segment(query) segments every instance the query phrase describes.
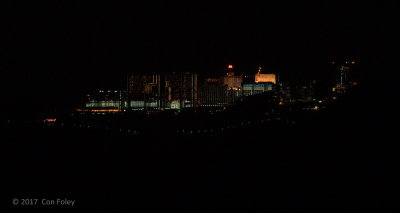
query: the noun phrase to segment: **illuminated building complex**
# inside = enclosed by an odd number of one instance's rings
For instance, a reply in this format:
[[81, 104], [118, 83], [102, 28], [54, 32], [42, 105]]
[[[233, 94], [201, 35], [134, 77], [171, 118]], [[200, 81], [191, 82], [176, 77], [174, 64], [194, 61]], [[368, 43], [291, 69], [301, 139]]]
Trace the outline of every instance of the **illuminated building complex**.
[[205, 79], [204, 84], [200, 87], [199, 94], [199, 105], [202, 107], [223, 107], [235, 103], [242, 95], [242, 85], [243, 81], [242, 76], [236, 76], [233, 70], [233, 65], [227, 65], [227, 71], [225, 75], [219, 78], [209, 78]]
[[199, 94], [199, 98], [200, 106], [203, 107], [223, 107], [227, 105], [228, 105], [228, 89], [226, 85], [203, 85], [200, 89]]
[[206, 79], [205, 85], [202, 86], [200, 92], [200, 105], [206, 107], [215, 107], [227, 105], [230, 105], [236, 102], [243, 96], [248, 96], [260, 94], [269, 91], [276, 91], [277, 75], [275, 74], [261, 74], [261, 68], [260, 66], [257, 75], [247, 75], [237, 76], [233, 71], [233, 65], [228, 65], [227, 69], [227, 73], [219, 79], [219, 84], [215, 84], [216, 80]]
[[[235, 75], [232, 65], [228, 65], [226, 74], [219, 78], [207, 78], [202, 86], [198, 87], [198, 75], [193, 73], [184, 72], [164, 74], [129, 74], [127, 77], [127, 87], [126, 92], [116, 91], [105, 91], [101, 90], [92, 94], [88, 94], [88, 99], [85, 104], [85, 109], [122, 110], [166, 110], [170, 109], [179, 110], [186, 108], [207, 107], [222, 107], [233, 104], [243, 96], [259, 94], [268, 91], [272, 91], [276, 82], [276, 74], [261, 74], [261, 69], [256, 75], [257, 82], [243, 83], [243, 76]], [[254, 78], [254, 76], [247, 79]]]
[[125, 92], [116, 90], [98, 90], [86, 95], [85, 98], [85, 103], [83, 109], [79, 109], [79, 111], [83, 111], [104, 112], [115, 112], [120, 111], [126, 108], [127, 104], [125, 100]]
[[170, 109], [179, 110], [186, 108], [207, 107], [222, 107], [233, 104], [239, 100], [242, 96], [254, 95], [273, 90], [273, 84], [276, 83], [276, 74], [261, 74], [261, 68], [256, 75], [257, 82], [254, 82], [254, 75], [246, 80], [253, 79], [253, 81], [248, 83], [243, 83], [243, 76], [235, 75], [232, 65], [228, 65], [226, 74], [219, 78], [207, 78], [202, 86], [198, 87], [198, 75], [193, 73], [186, 72], [162, 74], [129, 74], [127, 77], [127, 87], [126, 92], [116, 91], [113, 93], [103, 91], [88, 95], [91, 98], [86, 101], [85, 109], [92, 109], [97, 108], [119, 110], [166, 110]]
[[159, 108], [160, 104], [160, 95], [161, 91], [160, 75], [155, 74], [153, 75], [144, 75], [139, 74], [135, 75], [129, 75], [127, 80], [128, 86], [127, 88], [128, 108], [133, 109], [155, 109]]
[[179, 109], [197, 106], [197, 74], [189, 73], [171, 73], [173, 74], [151, 75], [147, 75], [133, 74], [128, 76], [127, 81], [127, 85], [129, 109], [138, 110], [148, 109], [154, 110], [175, 109]]
[[[299, 84], [291, 84], [279, 81], [279, 75], [273, 73], [263, 74], [261, 66], [254, 75], [249, 74], [235, 75], [233, 65], [226, 66], [226, 72], [223, 76], [212, 78], [206, 78], [203, 84], [198, 85], [198, 75], [193, 73], [186, 72], [163, 74], [131, 74], [127, 76], [127, 87], [126, 91], [108, 90], [100, 90], [86, 95], [85, 105], [81, 110], [85, 111], [100, 112], [116, 112], [130, 110], [181, 110], [187, 108], [206, 107], [219, 108], [234, 104], [243, 97], [261, 94], [268, 92], [274, 100], [281, 102], [305, 102], [316, 101], [315, 88], [319, 85], [316, 81]], [[334, 66], [337, 75], [332, 89], [335, 95], [345, 92], [350, 87], [358, 83], [349, 81], [350, 70], [355, 63], [354, 61], [346, 61], [345, 65], [339, 65], [335, 62], [331, 62]]]
[[[246, 76], [246, 83], [243, 84], [243, 93], [242, 91], [243, 96], [247, 96], [259, 94], [269, 91], [275, 91], [276, 89], [277, 79], [277, 75], [275, 74], [263, 74], [261, 73], [262, 69], [260, 66], [257, 73], [253, 76]], [[252, 82], [253, 78], [255, 80]]]

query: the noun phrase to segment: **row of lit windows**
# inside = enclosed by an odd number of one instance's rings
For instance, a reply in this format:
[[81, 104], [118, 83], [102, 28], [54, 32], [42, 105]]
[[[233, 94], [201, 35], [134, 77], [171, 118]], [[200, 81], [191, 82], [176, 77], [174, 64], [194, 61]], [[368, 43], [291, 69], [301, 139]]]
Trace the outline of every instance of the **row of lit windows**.
[[117, 108], [120, 107], [121, 103], [120, 101], [92, 101], [90, 102], [89, 102], [85, 104], [86, 108], [105, 107], [113, 107]]

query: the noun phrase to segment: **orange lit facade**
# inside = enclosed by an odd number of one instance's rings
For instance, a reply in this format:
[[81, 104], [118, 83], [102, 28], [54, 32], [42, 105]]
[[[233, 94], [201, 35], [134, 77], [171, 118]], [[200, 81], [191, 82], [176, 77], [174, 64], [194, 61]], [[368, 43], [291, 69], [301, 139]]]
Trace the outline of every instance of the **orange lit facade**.
[[256, 74], [255, 77], [255, 83], [272, 83], [276, 84], [276, 74]]

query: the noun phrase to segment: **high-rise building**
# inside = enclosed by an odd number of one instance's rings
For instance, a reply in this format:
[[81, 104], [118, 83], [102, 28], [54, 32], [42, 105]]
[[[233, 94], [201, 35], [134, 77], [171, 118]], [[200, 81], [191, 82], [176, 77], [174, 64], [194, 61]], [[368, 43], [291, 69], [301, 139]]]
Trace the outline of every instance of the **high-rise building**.
[[201, 107], [223, 107], [227, 105], [228, 105], [228, 89], [227, 85], [211, 84], [206, 84], [201, 87], [199, 91], [199, 102]]
[[221, 82], [223, 85], [227, 85], [227, 86], [229, 90], [232, 89], [237, 90], [241, 89], [241, 86], [243, 81], [242, 76], [235, 75], [234, 68], [233, 70], [233, 65], [228, 65], [226, 74], [221, 78]]
[[151, 75], [137, 74], [128, 75], [127, 82], [127, 95], [128, 107], [132, 109], [159, 109], [160, 107], [161, 88], [160, 75], [156, 74]]
[[170, 74], [161, 74], [163, 75], [155, 74], [153, 75], [137, 74], [128, 75], [127, 82], [127, 88], [129, 108], [142, 110], [143, 109], [161, 110], [168, 109], [180, 109], [190, 107], [197, 107], [197, 74], [191, 73], [172, 73]]
[[332, 89], [333, 92], [338, 94], [343, 93], [352, 86], [358, 84], [353, 80], [355, 80], [354, 76], [355, 72], [354, 71], [356, 68], [356, 64], [355, 60], [351, 60], [345, 59], [345, 60], [340, 62], [334, 61], [332, 61], [332, 64], [335, 69], [335, 80], [334, 85]]
[[219, 79], [213, 78], [209, 78], [205, 79], [204, 84], [200, 87], [199, 94], [199, 100], [200, 106], [205, 107], [222, 107], [233, 104], [242, 96], [242, 80], [241, 76], [235, 76], [233, 72], [229, 72], [224, 76], [220, 77]]
[[348, 87], [349, 83], [350, 83], [348, 78], [349, 74], [350, 67], [348, 66], [338, 66], [337, 68], [336, 79], [335, 92], [340, 93], [345, 92], [347, 87]]
[[222, 86], [226, 86], [226, 90], [227, 104], [232, 104], [236, 102], [241, 96], [242, 86], [243, 80], [242, 76], [236, 75], [235, 74], [234, 70], [233, 65], [228, 65], [226, 74], [219, 79], [221, 87]]
[[191, 107], [197, 107], [198, 103], [198, 74], [192, 73], [184, 72], [186, 73], [173, 73], [165, 75], [165, 86], [166, 90], [165, 95], [166, 106], [172, 102], [179, 102], [179, 109]]
[[237, 90], [241, 89], [243, 80], [241, 76], [235, 76], [234, 72], [229, 72], [224, 76], [222, 78], [222, 83], [223, 85], [227, 85], [228, 89], [232, 89]]

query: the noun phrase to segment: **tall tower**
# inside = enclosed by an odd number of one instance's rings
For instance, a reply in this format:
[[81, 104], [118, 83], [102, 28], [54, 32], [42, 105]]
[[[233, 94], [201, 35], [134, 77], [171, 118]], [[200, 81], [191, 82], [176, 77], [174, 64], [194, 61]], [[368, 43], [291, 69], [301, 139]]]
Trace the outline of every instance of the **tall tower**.
[[198, 95], [198, 82], [197, 84], [198, 79], [197, 74], [185, 72], [175, 73], [167, 74], [164, 79], [166, 88], [165, 96], [168, 101], [177, 103], [179, 107], [177, 108], [180, 109], [190, 107], [196, 107], [198, 100], [197, 93]]
[[346, 92], [347, 89], [352, 86], [354, 82], [350, 81], [352, 80], [352, 71], [354, 67], [352, 67], [356, 64], [355, 60], [345, 60], [342, 64], [332, 61], [332, 65], [336, 65], [335, 74], [335, 85], [332, 90], [337, 93], [342, 93]]

